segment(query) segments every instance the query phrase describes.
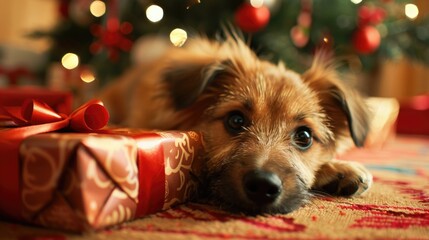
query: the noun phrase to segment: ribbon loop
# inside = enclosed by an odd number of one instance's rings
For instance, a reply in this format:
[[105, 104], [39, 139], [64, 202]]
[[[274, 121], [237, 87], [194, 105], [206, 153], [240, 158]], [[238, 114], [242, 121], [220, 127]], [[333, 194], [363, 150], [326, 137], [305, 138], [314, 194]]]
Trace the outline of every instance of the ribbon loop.
[[70, 127], [72, 129], [75, 131], [84, 132], [98, 130], [102, 128], [107, 125], [109, 119], [109, 115], [107, 110], [104, 106], [101, 101], [93, 100], [84, 105], [71, 114]]
[[23, 118], [27, 123], [29, 125], [34, 125], [54, 122], [62, 120], [63, 118], [58, 114], [50, 107], [45, 103], [30, 99], [25, 101], [24, 102], [21, 108], [22, 111], [21, 114]]
[[63, 114], [58, 114], [50, 107], [45, 103], [33, 99], [25, 100], [21, 107], [11, 106], [5, 107], [0, 105], [0, 126], [20, 127], [12, 130], [0, 132], [0, 136], [15, 132], [24, 133], [32, 133], [35, 131], [26, 131], [32, 129], [33, 129], [39, 125], [40, 129], [40, 133], [45, 132], [56, 131], [60, 129], [67, 128], [73, 131], [80, 132], [86, 132], [98, 130], [107, 125], [109, 118], [108, 112], [101, 101], [97, 100], [93, 100], [88, 102], [77, 109], [73, 113], [68, 116]]

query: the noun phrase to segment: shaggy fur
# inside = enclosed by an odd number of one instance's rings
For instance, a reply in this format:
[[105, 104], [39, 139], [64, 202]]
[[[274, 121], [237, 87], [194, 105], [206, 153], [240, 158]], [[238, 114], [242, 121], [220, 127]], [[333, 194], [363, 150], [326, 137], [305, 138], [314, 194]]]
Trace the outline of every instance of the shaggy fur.
[[136, 67], [104, 90], [102, 99], [112, 114], [115, 122], [131, 127], [166, 130], [171, 129], [197, 130], [203, 133], [207, 155], [202, 172], [198, 174], [206, 193], [211, 201], [231, 210], [254, 214], [263, 213], [281, 213], [293, 211], [305, 202], [314, 190], [334, 195], [351, 196], [360, 195], [368, 189], [372, 182], [372, 175], [360, 164], [333, 160], [339, 144], [350, 139], [358, 146], [362, 146], [368, 131], [368, 111], [363, 101], [356, 92], [344, 85], [334, 68], [334, 64], [322, 54], [317, 55], [308, 71], [300, 75], [281, 64], [276, 65], [258, 58], [241, 39], [230, 36], [224, 41], [213, 41], [203, 38], [190, 39], [183, 48], [172, 47], [159, 59], [150, 64]]

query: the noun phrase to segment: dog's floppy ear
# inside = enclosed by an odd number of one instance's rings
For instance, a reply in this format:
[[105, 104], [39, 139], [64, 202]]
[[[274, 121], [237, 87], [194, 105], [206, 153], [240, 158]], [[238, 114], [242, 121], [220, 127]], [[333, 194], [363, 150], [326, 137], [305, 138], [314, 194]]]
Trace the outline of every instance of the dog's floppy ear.
[[178, 109], [182, 109], [187, 107], [194, 103], [203, 92], [213, 81], [217, 77], [223, 72], [227, 61], [219, 62], [209, 58], [205, 59], [199, 59], [193, 60], [189, 59], [185, 59], [181, 61], [171, 62], [164, 73], [164, 80], [166, 83], [173, 100], [174, 106]]
[[369, 112], [366, 104], [357, 92], [345, 85], [341, 80], [335, 68], [333, 61], [328, 58], [326, 53], [318, 52], [315, 57], [311, 68], [303, 74], [303, 81], [318, 94], [321, 104], [325, 111], [330, 122], [331, 128], [335, 135], [342, 135], [348, 130], [356, 146], [360, 147], [363, 146], [369, 129]]

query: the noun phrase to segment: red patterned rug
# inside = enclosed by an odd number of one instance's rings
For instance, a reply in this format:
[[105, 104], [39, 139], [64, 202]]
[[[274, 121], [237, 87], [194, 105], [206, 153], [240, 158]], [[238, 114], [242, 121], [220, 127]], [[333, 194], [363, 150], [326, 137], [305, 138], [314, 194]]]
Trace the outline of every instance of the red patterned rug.
[[400, 136], [391, 141], [382, 149], [375, 149], [353, 150], [340, 158], [347, 160], [356, 160], [362, 162], [370, 169], [374, 176], [374, 184], [368, 194], [362, 197], [353, 199], [341, 198], [321, 198], [315, 199], [309, 204], [290, 214], [251, 217], [226, 213], [211, 207], [192, 203], [184, 205], [109, 229], [82, 235], [76, 235], [5, 222], [0, 222], [0, 239], [155, 239], [376, 239], [429, 239], [429, 138]]

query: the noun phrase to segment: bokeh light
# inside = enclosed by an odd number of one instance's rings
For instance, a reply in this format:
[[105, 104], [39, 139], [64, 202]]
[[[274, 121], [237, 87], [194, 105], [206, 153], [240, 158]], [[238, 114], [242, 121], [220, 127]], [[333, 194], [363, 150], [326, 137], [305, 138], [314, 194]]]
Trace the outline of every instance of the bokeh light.
[[79, 64], [79, 58], [76, 54], [72, 53], [67, 53], [62, 57], [61, 62], [64, 68], [71, 70], [72, 69], [76, 68]]
[[104, 15], [106, 12], [106, 4], [102, 1], [98, 0], [94, 0], [90, 5], [90, 11], [92, 15], [96, 17], [100, 17]]
[[156, 5], [150, 5], [146, 10], [146, 16], [150, 21], [155, 23], [156, 22], [160, 22], [158, 21], [162, 20], [164, 13], [163, 9], [160, 6]]
[[419, 11], [418, 7], [414, 4], [406, 4], [405, 7], [405, 14], [408, 18], [413, 19], [414, 19], [418, 16], [419, 12]]
[[170, 34], [170, 40], [174, 46], [179, 47], [180, 47], [186, 42], [187, 38], [187, 32], [184, 30], [179, 28], [175, 28], [177, 29], [172, 30]]
[[264, 2], [264, 0], [250, 0], [250, 3], [253, 7], [258, 8], [263, 6]]
[[363, 1], [361, 0], [351, 0], [352, 3], [357, 4], [361, 3]]
[[93, 72], [89, 69], [86, 69], [82, 70], [82, 71], [80, 75], [81, 80], [86, 83], [88, 83], [92, 82], [96, 79]]

